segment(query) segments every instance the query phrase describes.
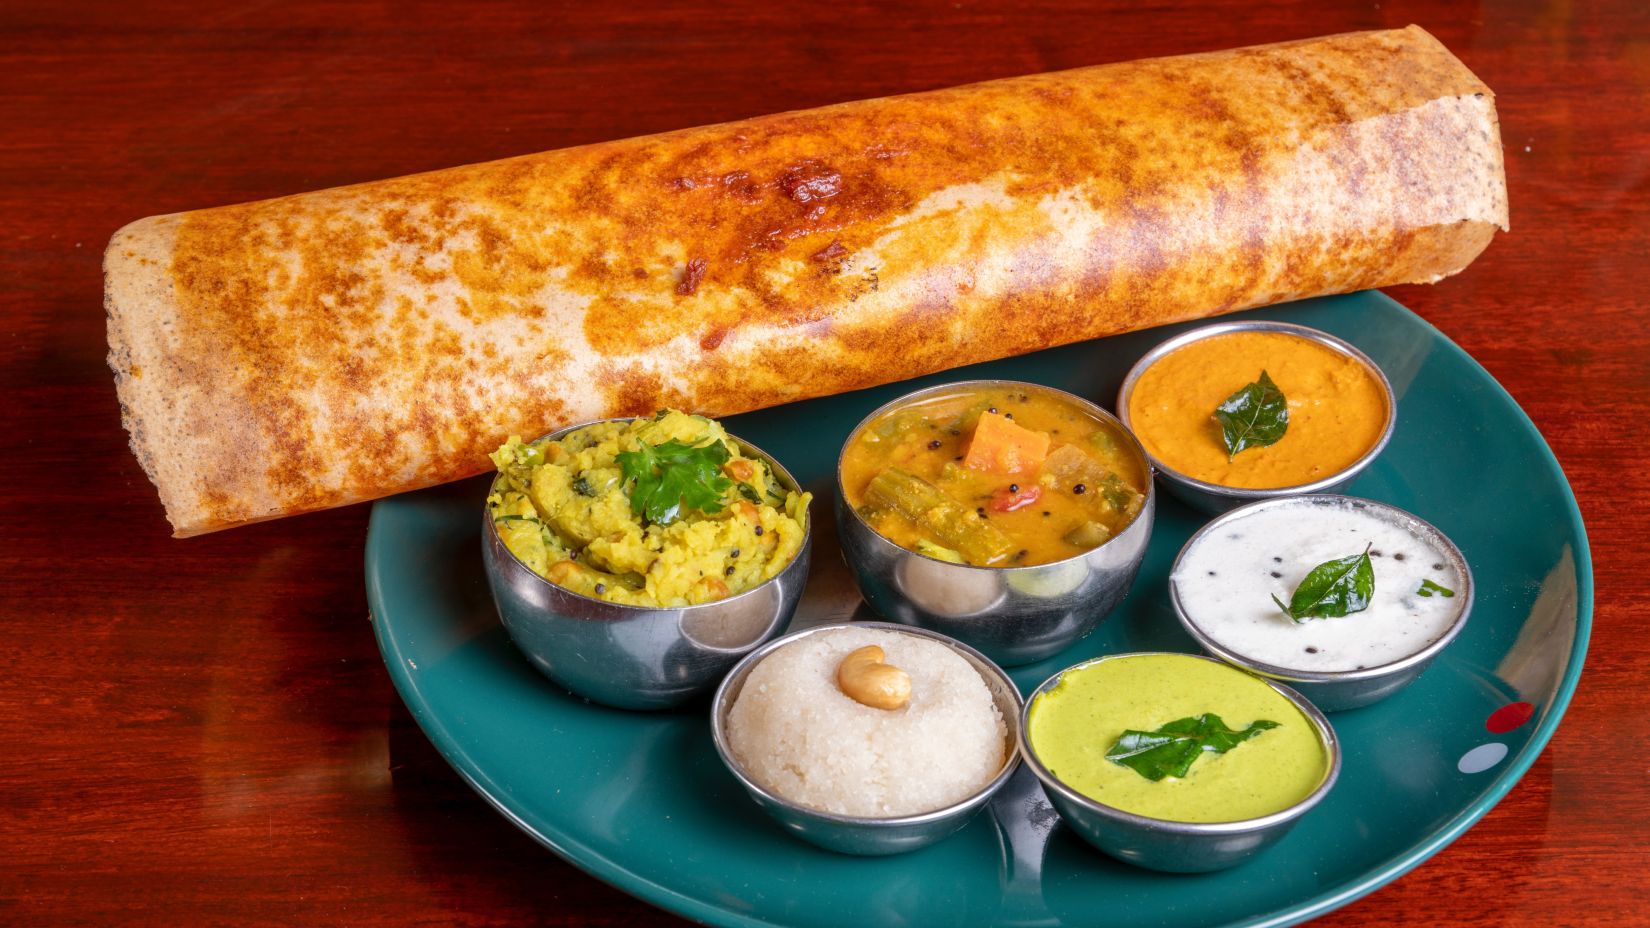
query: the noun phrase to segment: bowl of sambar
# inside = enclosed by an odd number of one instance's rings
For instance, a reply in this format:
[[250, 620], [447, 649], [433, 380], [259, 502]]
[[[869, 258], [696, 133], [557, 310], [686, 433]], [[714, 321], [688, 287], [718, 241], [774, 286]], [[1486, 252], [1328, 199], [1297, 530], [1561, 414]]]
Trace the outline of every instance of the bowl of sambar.
[[937, 386], [902, 396], [869, 414], [850, 434], [838, 462], [835, 506], [844, 553], [860, 592], [872, 609], [893, 621], [938, 631], [959, 639], [1004, 664], [1025, 664], [1051, 656], [1090, 632], [1127, 593], [1144, 555], [1156, 504], [1145, 450], [1121, 422], [1088, 400], [1049, 387], [1012, 381], [970, 381]]

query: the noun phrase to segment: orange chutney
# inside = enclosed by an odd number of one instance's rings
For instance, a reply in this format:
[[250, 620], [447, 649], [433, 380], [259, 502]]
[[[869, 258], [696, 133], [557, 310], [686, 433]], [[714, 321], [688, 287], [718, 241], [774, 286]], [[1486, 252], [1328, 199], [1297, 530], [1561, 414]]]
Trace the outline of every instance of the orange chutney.
[[[1333, 475], [1361, 459], [1382, 437], [1389, 415], [1384, 389], [1378, 376], [1363, 362], [1310, 339], [1282, 332], [1240, 331], [1197, 339], [1155, 361], [1135, 382], [1129, 398], [1129, 424], [1149, 453], [1163, 466], [1199, 481], [1238, 488], [1273, 489], [1307, 484]], [[1289, 421], [1283, 437], [1270, 446], [1247, 448], [1229, 459], [1215, 410], [1223, 401], [1259, 378], [1263, 369], [1286, 397]]]
[[868, 422], [845, 447], [840, 471], [845, 499], [874, 530], [897, 545], [940, 560], [994, 567], [1032, 566], [1065, 559], [1103, 544], [1130, 524], [1143, 506], [1147, 476], [1142, 459], [1118, 426], [1051, 392], [1034, 387], [1010, 384], [987, 388], [961, 387], [899, 406]]

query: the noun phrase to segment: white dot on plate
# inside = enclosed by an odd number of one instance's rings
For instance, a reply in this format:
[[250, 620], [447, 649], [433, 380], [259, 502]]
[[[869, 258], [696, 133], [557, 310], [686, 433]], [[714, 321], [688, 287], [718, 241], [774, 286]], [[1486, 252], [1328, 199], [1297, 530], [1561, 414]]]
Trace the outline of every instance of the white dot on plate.
[[1462, 756], [1458, 762], [1458, 768], [1462, 773], [1471, 774], [1482, 772], [1494, 766], [1504, 759], [1508, 752], [1508, 747], [1501, 743], [1487, 743], [1474, 748]]

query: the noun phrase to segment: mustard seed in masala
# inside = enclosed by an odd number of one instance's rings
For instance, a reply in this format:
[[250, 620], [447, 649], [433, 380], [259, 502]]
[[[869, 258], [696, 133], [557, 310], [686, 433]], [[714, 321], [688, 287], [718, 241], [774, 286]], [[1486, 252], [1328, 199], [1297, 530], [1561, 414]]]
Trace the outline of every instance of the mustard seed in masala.
[[652, 418], [595, 423], [555, 439], [528, 444], [515, 435], [490, 456], [499, 470], [487, 503], [500, 538], [519, 561], [551, 582], [582, 595], [625, 605], [671, 607], [711, 602], [746, 591], [779, 574], [801, 551], [811, 494], [784, 488], [764, 460], [747, 455], [717, 421], [672, 410], [662, 410]]

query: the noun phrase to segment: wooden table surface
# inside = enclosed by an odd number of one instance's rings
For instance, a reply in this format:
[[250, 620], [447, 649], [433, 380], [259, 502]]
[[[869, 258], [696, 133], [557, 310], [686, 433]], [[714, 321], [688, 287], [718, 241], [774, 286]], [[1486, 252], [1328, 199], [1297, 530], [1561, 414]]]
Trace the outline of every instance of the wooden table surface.
[[[622, 4], [144, 2], [7, 1], [0, 9], [0, 572], [0, 922], [15, 924], [667, 924], [676, 920], [588, 877], [529, 840], [468, 790], [408, 719], [380, 662], [367, 618], [361, 566], [366, 505], [188, 540], [171, 539], [154, 493], [125, 446], [105, 357], [99, 252], [114, 229], [135, 218], [794, 108], [1092, 63], [1422, 23], [1498, 92], [1514, 225], [1465, 273], [1440, 285], [1392, 291], [1480, 359], [1526, 409], [1566, 467], [1589, 525], [1599, 590], [1594, 637], [1580, 691], [1550, 747], [1520, 785], [1465, 837], [1400, 881], [1323, 919], [1323, 925], [1646, 925], [1650, 744], [1650, 570], [1650, 408], [1650, 6], [1638, 0], [1604, 2], [1114, 3], [1115, 10], [1052, 0], [1035, 4], [687, 2], [650, 9]], [[1508, 507], [1508, 532], [1519, 531], [1516, 500], [1485, 501]]]

